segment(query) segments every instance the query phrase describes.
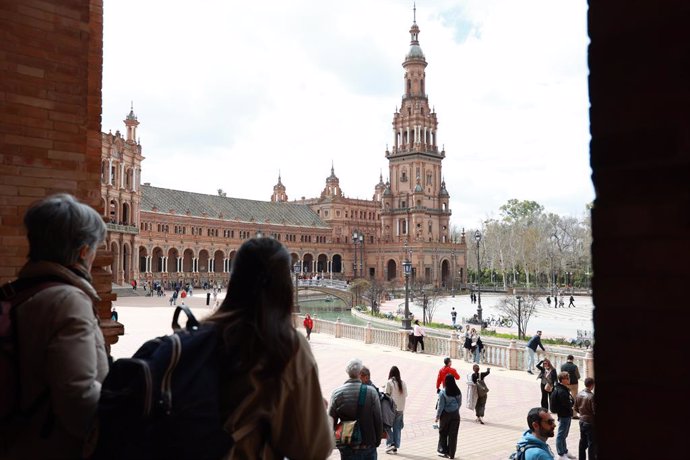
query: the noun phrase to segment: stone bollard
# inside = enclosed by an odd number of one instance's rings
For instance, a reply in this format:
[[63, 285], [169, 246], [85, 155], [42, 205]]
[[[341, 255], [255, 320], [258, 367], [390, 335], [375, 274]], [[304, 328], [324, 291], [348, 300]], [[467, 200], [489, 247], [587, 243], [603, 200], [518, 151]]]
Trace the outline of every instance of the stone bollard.
[[518, 349], [516, 345], [516, 341], [511, 339], [508, 349], [508, 370], [519, 370], [518, 355]]
[[367, 322], [367, 325], [365, 331], [365, 341], [364, 339], [365, 344], [369, 344], [373, 343], [373, 333], [371, 325], [371, 322]]
[[339, 338], [342, 337], [342, 324], [340, 318], [337, 318], [335, 326], [335, 338]]
[[459, 349], [459, 341], [458, 336], [456, 331], [453, 331], [451, 334], [449, 351], [451, 352], [449, 354], [451, 359], [456, 359], [460, 358]]
[[594, 378], [594, 364], [593, 353], [591, 347], [588, 347], [585, 353], [584, 360], [585, 373], [585, 377], [590, 377]]

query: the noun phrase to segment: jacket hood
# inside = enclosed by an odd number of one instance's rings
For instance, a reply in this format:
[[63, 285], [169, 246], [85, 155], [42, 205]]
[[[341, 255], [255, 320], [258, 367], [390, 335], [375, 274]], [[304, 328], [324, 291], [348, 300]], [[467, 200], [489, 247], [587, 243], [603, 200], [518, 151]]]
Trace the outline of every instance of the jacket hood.
[[78, 275], [69, 268], [53, 262], [41, 261], [34, 262], [29, 260], [20, 271], [18, 275], [19, 278], [32, 278], [50, 276], [59, 277], [67, 283], [80, 289], [85, 293], [95, 302], [100, 300], [95, 289], [88, 280]]
[[542, 441], [532, 434], [531, 430], [526, 430], [523, 434], [517, 444], [519, 447], [528, 446], [533, 446], [541, 448], [547, 451], [548, 445], [543, 441]]

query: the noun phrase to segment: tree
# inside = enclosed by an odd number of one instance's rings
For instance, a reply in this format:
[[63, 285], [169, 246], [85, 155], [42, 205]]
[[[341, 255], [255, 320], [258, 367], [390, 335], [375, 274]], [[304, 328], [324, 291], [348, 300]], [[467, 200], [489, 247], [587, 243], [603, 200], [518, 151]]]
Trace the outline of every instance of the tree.
[[421, 283], [413, 287], [410, 292], [414, 303], [423, 309], [423, 320], [424, 324], [432, 322], [433, 317], [438, 307], [439, 301], [442, 296], [442, 292], [440, 288], [429, 285], [422, 285]]
[[540, 302], [535, 296], [531, 295], [525, 296], [508, 296], [501, 299], [496, 307], [500, 312], [512, 319], [518, 326], [518, 337], [521, 339], [525, 338], [525, 334], [529, 320], [535, 312], [537, 306]]
[[362, 293], [366, 291], [370, 286], [370, 282], [365, 279], [359, 278], [351, 281], [349, 285], [349, 289], [354, 295], [354, 302], [355, 306], [360, 304]]
[[367, 281], [369, 285], [366, 289], [366, 294], [369, 298], [372, 311], [372, 313], [379, 313], [380, 299], [382, 294], [385, 290], [383, 284], [379, 283], [374, 277], [369, 281]]

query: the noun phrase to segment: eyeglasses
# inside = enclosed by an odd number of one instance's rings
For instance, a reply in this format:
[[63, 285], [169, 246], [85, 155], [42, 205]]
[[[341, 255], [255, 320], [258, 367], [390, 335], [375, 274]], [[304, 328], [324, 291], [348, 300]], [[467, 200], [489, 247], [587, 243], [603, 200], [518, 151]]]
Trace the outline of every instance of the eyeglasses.
[[550, 425], [556, 425], [556, 423], [554, 419], [550, 419], [546, 420], [542, 420], [543, 423], [546, 423]]

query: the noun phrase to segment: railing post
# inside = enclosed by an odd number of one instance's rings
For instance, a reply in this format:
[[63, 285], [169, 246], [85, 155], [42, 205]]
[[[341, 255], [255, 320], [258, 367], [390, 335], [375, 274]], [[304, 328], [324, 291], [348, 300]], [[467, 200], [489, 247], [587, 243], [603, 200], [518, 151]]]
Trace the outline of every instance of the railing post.
[[518, 361], [518, 349], [516, 345], [516, 341], [511, 339], [508, 349], [508, 370], [519, 370]]
[[449, 350], [449, 354], [451, 359], [458, 359], [459, 357], [459, 342], [457, 332], [454, 330], [451, 334]]
[[337, 318], [335, 326], [335, 338], [339, 338], [342, 337], [342, 324], [340, 318]]
[[407, 350], [408, 338], [408, 331], [404, 329], [400, 329], [399, 332], [399, 348], [404, 351]]
[[321, 321], [317, 319], [317, 315], [315, 313], [312, 317], [312, 319], [314, 323], [314, 327], [312, 332], [316, 333], [320, 333], [320, 329], [321, 329], [320, 325]]
[[594, 378], [594, 362], [593, 355], [591, 347], [588, 347], [585, 353], [584, 360], [583, 358], [584, 363], [585, 377], [590, 377]]
[[373, 343], [373, 333], [371, 325], [371, 322], [367, 322], [367, 325], [365, 331], [365, 335], [364, 340], [365, 344], [369, 344]]

